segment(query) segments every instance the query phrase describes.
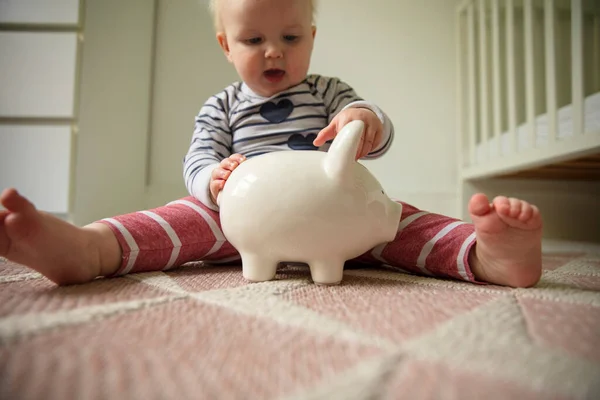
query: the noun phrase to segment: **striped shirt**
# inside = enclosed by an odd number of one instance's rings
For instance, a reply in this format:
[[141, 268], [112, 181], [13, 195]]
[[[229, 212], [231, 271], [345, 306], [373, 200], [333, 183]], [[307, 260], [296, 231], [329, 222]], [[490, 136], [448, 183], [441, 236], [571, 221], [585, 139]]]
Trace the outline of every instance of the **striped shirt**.
[[330, 141], [318, 149], [311, 144], [319, 132], [326, 127], [339, 112], [350, 107], [359, 107], [371, 109], [383, 123], [384, 129], [381, 144], [364, 158], [376, 158], [384, 154], [390, 147], [393, 137], [393, 126], [387, 115], [375, 105], [360, 98], [350, 86], [338, 79], [316, 75], [309, 75], [303, 82], [271, 97], [258, 96], [245, 84], [241, 82], [233, 83], [218, 94], [211, 97], [203, 106], [195, 119], [195, 127], [190, 147], [183, 161], [184, 167], [184, 180], [189, 193], [211, 209], [218, 210], [217, 206], [210, 200], [209, 185], [212, 171], [219, 165], [220, 161], [238, 152], [248, 158], [269, 152], [287, 150], [328, 150]]

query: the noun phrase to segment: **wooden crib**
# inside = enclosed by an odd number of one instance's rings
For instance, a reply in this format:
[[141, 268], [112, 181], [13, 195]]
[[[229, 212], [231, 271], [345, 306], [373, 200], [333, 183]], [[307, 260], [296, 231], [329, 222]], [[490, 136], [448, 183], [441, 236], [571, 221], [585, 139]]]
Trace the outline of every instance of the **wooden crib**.
[[600, 0], [464, 0], [457, 8], [458, 148], [460, 193], [464, 204], [472, 183], [483, 179], [509, 177], [563, 180], [600, 180]]

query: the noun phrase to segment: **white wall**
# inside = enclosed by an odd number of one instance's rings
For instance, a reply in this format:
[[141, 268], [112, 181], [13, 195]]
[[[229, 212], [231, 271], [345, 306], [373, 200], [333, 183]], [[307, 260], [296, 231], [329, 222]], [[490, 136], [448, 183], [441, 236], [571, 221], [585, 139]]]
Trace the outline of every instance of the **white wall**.
[[395, 125], [396, 139], [390, 151], [379, 160], [365, 162], [366, 166], [376, 174], [390, 195], [424, 209], [449, 215], [456, 215], [457, 183], [456, 161], [455, 92], [455, 50], [454, 11], [457, 1], [443, 0], [372, 0], [368, 1], [346, 0], [323, 0], [318, 2], [317, 38], [311, 71], [337, 76], [351, 84], [361, 96], [378, 104], [390, 117]]
[[189, 146], [194, 126], [194, 119], [204, 102], [212, 95], [219, 92], [226, 86], [238, 79], [234, 69], [226, 60], [216, 41], [211, 18], [205, 6], [208, 2], [203, 0], [159, 0], [158, 5], [156, 27], [155, 63], [151, 121], [147, 207], [155, 207], [187, 195], [182, 176], [182, 160]]
[[149, 102], [151, 91], [151, 65], [154, 11], [154, 3], [146, 0], [85, 0], [85, 6], [83, 55], [81, 68], [79, 130], [77, 137], [75, 180], [73, 199], [73, 222], [80, 225], [105, 217], [141, 209], [145, 206], [147, 145], [149, 110]]
[[[337, 76], [351, 84], [361, 96], [377, 103], [390, 115], [396, 127], [396, 139], [391, 150], [380, 160], [365, 162], [391, 195], [432, 211], [451, 213], [456, 211], [455, 106], [454, 1], [444, 0], [415, 1], [411, 0], [323, 0], [319, 2], [316, 45], [312, 62], [311, 72]], [[186, 194], [181, 175], [181, 160], [188, 146], [193, 126], [193, 118], [207, 98], [238, 78], [217, 47], [208, 13], [197, 0], [161, 1], [159, 5], [157, 32], [155, 82], [153, 103], [148, 207], [156, 206]]]

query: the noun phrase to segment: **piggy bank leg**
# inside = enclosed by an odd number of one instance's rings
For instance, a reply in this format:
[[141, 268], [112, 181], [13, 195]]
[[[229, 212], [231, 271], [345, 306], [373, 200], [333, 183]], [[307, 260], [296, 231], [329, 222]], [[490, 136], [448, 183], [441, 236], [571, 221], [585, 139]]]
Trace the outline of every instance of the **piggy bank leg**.
[[327, 261], [317, 261], [309, 263], [312, 279], [315, 284], [324, 285], [337, 285], [342, 281], [344, 266], [344, 261], [337, 261], [329, 260]]
[[241, 253], [242, 262], [243, 276], [246, 280], [253, 282], [260, 282], [272, 280], [275, 276], [278, 264], [278, 262], [253, 254], [247, 254]]

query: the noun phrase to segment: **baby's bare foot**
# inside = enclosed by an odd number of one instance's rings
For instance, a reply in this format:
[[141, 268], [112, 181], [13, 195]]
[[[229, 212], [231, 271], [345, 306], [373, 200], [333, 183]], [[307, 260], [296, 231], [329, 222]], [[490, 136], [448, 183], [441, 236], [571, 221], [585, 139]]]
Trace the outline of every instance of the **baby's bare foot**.
[[484, 194], [475, 194], [469, 202], [469, 211], [475, 227], [477, 241], [470, 254], [469, 261], [471, 268], [477, 279], [495, 284], [517, 287], [527, 287], [535, 285], [540, 278], [542, 264], [541, 255], [542, 220], [539, 210], [533, 205], [518, 199], [500, 196], [495, 198], [492, 205]]
[[7, 209], [0, 212], [0, 256], [29, 267], [39, 272], [58, 284], [70, 284], [87, 282], [106, 272], [107, 262], [116, 263], [113, 270], [118, 267], [120, 256], [120, 247], [113, 235], [117, 251], [116, 255], [107, 257], [101, 246], [105, 245], [110, 238], [105, 230], [112, 235], [110, 229], [100, 224], [94, 224], [84, 228], [77, 227], [46, 213], [38, 211], [35, 206], [13, 189], [6, 189], [0, 197], [0, 203]]

